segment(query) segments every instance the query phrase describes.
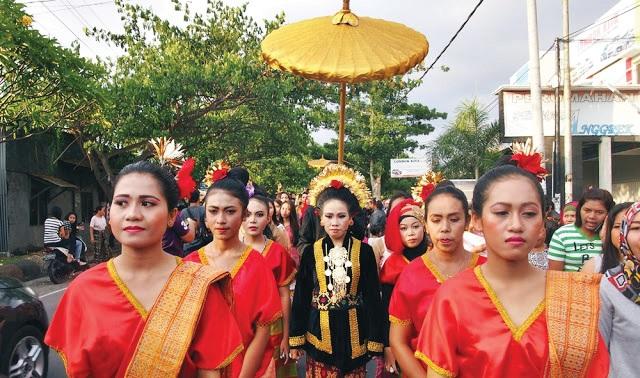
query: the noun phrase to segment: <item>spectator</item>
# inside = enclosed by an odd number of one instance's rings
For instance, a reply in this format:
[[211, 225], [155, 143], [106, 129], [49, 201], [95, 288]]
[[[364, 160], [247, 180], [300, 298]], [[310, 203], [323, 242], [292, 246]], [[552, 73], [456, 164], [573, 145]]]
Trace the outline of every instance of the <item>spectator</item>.
[[597, 256], [586, 262], [583, 267], [583, 271], [597, 273], [605, 273], [609, 270], [617, 266], [621, 263], [622, 257], [620, 250], [620, 226], [627, 210], [633, 204], [630, 202], [625, 202], [616, 205], [611, 209], [606, 219], [600, 235], [603, 244], [602, 248], [603, 252], [601, 256]]
[[560, 215], [560, 220], [562, 225], [574, 224], [576, 219], [576, 210], [577, 204], [576, 200], [571, 202], [567, 203], [563, 208]]
[[57, 206], [53, 206], [50, 211], [49, 214], [44, 223], [44, 247], [53, 247], [64, 248], [66, 253], [68, 249], [67, 239], [69, 238], [69, 227], [65, 227], [65, 223], [61, 220], [62, 216], [62, 212], [61, 208]]
[[296, 213], [294, 209], [295, 207], [293, 203], [289, 201], [290, 202], [283, 202], [280, 209], [280, 214], [282, 219], [282, 223], [285, 231], [288, 237], [290, 247], [289, 251], [292, 258], [296, 263], [296, 266], [298, 266], [300, 261], [300, 257], [298, 253], [297, 247], [299, 234], [299, 224], [298, 219]]
[[606, 217], [614, 202], [612, 196], [608, 191], [597, 188], [592, 188], [585, 191], [576, 208], [576, 224], [568, 224], [559, 228], [554, 234], [551, 240], [548, 251], [549, 270], [579, 271], [587, 260], [602, 254], [602, 242], [599, 236], [599, 232]]
[[94, 250], [94, 261], [103, 261], [109, 258], [109, 254], [106, 247], [105, 230], [107, 226], [107, 223], [105, 215], [105, 206], [101, 205], [96, 208], [90, 222], [90, 240]]
[[195, 237], [195, 221], [188, 219], [183, 219], [181, 213], [177, 213], [174, 220], [170, 226], [165, 232], [162, 239], [162, 249], [168, 253], [180, 257], [184, 257], [184, 243], [189, 243], [193, 241]]
[[65, 218], [69, 225], [69, 234], [68, 245], [70, 250], [73, 251], [75, 259], [81, 262], [80, 260], [82, 253], [84, 243], [80, 240], [78, 234], [78, 230], [84, 230], [84, 225], [77, 222], [77, 214], [74, 212], [69, 212]]
[[189, 200], [189, 206], [182, 210], [180, 214], [182, 219], [187, 220], [187, 221], [191, 227], [192, 224], [195, 231], [195, 236], [193, 241], [184, 243], [183, 246], [183, 250], [185, 255], [195, 250], [197, 250], [203, 247], [212, 241], [212, 233], [206, 228], [205, 221], [205, 209], [200, 203], [200, 191], [197, 189], [191, 193]]

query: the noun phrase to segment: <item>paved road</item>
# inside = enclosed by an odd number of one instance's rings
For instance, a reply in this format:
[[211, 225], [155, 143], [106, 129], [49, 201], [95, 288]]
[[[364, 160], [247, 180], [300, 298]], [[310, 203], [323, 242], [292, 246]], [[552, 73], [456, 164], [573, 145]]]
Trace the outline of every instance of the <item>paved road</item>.
[[[46, 311], [50, 320], [68, 284], [52, 285], [47, 276], [46, 277], [24, 283], [34, 289], [39, 296], [44, 305]], [[66, 376], [63, 364], [56, 352], [52, 350], [49, 355], [49, 369], [48, 378], [65, 378]]]
[[[50, 320], [55, 311], [64, 292], [66, 290], [67, 284], [54, 285], [50, 283], [49, 279], [46, 277], [24, 283], [34, 289], [39, 296], [45, 307], [45, 308]], [[47, 378], [66, 378], [66, 375], [62, 361], [56, 352], [52, 350], [49, 356], [49, 372]], [[367, 378], [374, 378], [374, 367], [373, 363], [369, 363], [368, 366]], [[299, 377], [304, 377], [303, 369], [299, 369]]]

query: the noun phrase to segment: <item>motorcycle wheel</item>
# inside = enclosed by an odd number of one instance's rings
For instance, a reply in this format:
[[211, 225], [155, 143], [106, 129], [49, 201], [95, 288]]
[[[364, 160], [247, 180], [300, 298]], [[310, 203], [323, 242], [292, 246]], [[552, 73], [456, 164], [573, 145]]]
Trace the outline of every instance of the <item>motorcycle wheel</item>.
[[71, 273], [71, 269], [65, 264], [57, 260], [52, 260], [47, 268], [47, 272], [50, 279], [52, 283], [56, 284], [60, 284], [65, 282], [69, 280]]

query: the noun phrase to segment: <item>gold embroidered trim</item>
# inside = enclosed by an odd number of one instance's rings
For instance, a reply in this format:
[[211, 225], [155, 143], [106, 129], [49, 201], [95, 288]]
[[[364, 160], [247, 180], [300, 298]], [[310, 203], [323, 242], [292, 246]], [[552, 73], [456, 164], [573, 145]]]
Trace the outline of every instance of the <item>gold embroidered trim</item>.
[[198, 255], [200, 259], [200, 262], [205, 265], [210, 265], [209, 260], [205, 252], [204, 248], [202, 248], [198, 250]]
[[297, 336], [293, 337], [289, 337], [289, 343], [290, 347], [298, 347], [304, 345], [306, 341], [305, 336]]
[[283, 315], [282, 311], [279, 311], [273, 318], [265, 322], [257, 322], [256, 326], [257, 325], [259, 327], [265, 327], [270, 326], [275, 322], [282, 318], [284, 316]]
[[68, 367], [68, 361], [66, 356], [64, 352], [60, 349], [53, 346], [49, 346], [56, 351], [63, 363], [64, 368], [68, 378], [73, 378], [73, 377]]
[[[307, 340], [317, 349], [325, 352], [331, 354], [332, 352], [331, 337], [329, 321], [329, 315], [328, 311], [319, 310], [320, 322], [321, 339], [319, 339], [314, 335], [309, 332], [306, 333]], [[323, 246], [323, 238], [314, 243], [314, 257], [316, 265], [316, 273], [320, 292], [326, 292], [327, 288], [326, 277], [324, 273]]]
[[350, 331], [351, 347], [352, 351], [351, 358], [355, 359], [367, 353], [366, 340], [364, 344], [360, 344], [360, 337], [358, 325], [357, 313], [357, 309], [353, 308], [348, 310], [349, 325], [351, 332]]
[[524, 334], [528, 329], [540, 315], [543, 312], [545, 305], [544, 299], [539, 303], [533, 311], [519, 327], [516, 327], [508, 313], [495, 292], [486, 280], [479, 266], [477, 266], [474, 270], [475, 275], [487, 293], [502, 318], [503, 321], [510, 330], [515, 341], [519, 342]]
[[185, 356], [192, 341], [210, 285], [214, 282], [228, 275], [203, 264], [187, 262], [178, 266], [172, 273], [169, 279], [165, 284], [150, 313], [138, 342], [133, 356], [124, 375], [133, 378], [155, 376], [177, 376], [182, 366]]
[[549, 344], [550, 359], [549, 364], [549, 376], [553, 378], [566, 377], [585, 377], [598, 347], [598, 320], [600, 300], [599, 289], [600, 274], [548, 271], [546, 279], [546, 316]]
[[244, 349], [244, 347], [241, 343], [230, 355], [217, 366], [214, 370], [218, 370], [227, 367]]
[[[357, 310], [353, 308], [349, 310], [349, 326], [351, 330], [350, 337], [351, 337], [352, 359], [355, 359], [367, 353], [366, 343], [360, 344], [359, 326], [357, 316]], [[351, 237], [352, 245], [350, 252], [350, 257], [352, 264], [352, 277], [350, 285], [350, 294], [353, 296], [357, 296], [360, 277], [360, 258], [361, 244], [360, 240]]]
[[271, 240], [269, 239], [265, 245], [265, 246], [262, 252], [262, 254], [265, 258], [268, 255], [271, 250], [271, 246], [273, 245], [273, 240]]
[[360, 275], [360, 257], [361, 243], [359, 239], [352, 238], [352, 246], [351, 251], [349, 251], [352, 264], [352, 274], [350, 291], [351, 295], [356, 296], [358, 290]]
[[114, 263], [112, 258], [107, 263], [108, 273], [119, 289], [126, 298], [143, 319], [147, 320], [148, 313], [147, 311], [130, 290], [118, 274]]
[[295, 268], [290, 275], [289, 277], [288, 277], [279, 285], [280, 287], [289, 286], [293, 280], [294, 280], [297, 273], [297, 271]]
[[383, 352], [384, 345], [381, 343], [370, 341], [367, 342], [367, 347], [368, 351], [376, 352], [379, 353]]
[[429, 253], [425, 253], [422, 255], [422, 259], [424, 263], [427, 268], [432, 274], [436, 279], [438, 283], [442, 283], [447, 279], [440, 272], [434, 263], [429, 259], [428, 254]]
[[408, 326], [412, 324], [412, 322], [410, 319], [404, 320], [406, 319], [400, 319], [392, 315], [389, 315], [389, 319], [390, 323], [401, 326]]
[[416, 351], [414, 355], [415, 355], [415, 357], [427, 364], [429, 368], [430, 369], [434, 371], [438, 374], [445, 377], [451, 377], [451, 378], [456, 376], [456, 374], [448, 370], [441, 367], [434, 362], [425, 355], [419, 351]]
[[250, 246], [247, 246], [242, 254], [231, 271], [230, 274], [232, 279], [234, 278], [248, 257], [251, 252], [252, 252], [253, 248], [249, 245]]

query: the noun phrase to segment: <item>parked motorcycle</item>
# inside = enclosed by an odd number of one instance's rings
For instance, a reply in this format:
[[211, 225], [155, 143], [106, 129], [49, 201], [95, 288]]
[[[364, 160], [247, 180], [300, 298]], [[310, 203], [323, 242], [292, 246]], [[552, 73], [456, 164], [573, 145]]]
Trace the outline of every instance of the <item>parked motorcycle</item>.
[[58, 247], [50, 247], [46, 248], [47, 254], [44, 258], [45, 269], [52, 283], [57, 284], [63, 283], [69, 280], [74, 273], [83, 271], [89, 268], [89, 265], [85, 262], [86, 260], [85, 256], [87, 248], [85, 243], [81, 239], [77, 239], [82, 243], [82, 250], [80, 260], [75, 259], [72, 252], [64, 248]]

